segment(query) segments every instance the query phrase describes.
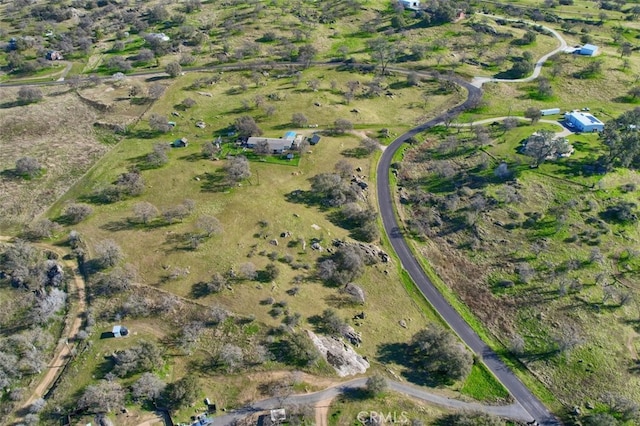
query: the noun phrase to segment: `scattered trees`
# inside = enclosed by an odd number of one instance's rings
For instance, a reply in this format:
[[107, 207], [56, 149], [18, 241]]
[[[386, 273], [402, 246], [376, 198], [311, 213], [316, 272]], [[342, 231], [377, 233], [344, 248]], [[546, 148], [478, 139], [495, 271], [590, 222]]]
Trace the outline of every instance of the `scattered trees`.
[[635, 169], [640, 168], [640, 133], [636, 127], [638, 122], [640, 122], [640, 108], [636, 106], [633, 110], [625, 112], [618, 117], [606, 123], [603, 131], [601, 134], [601, 138], [608, 151], [601, 159], [606, 165], [608, 169], [618, 166]]
[[77, 403], [79, 409], [92, 413], [105, 413], [124, 406], [125, 391], [119, 383], [115, 381], [108, 381], [104, 380], [95, 385], [89, 385], [84, 391]]
[[114, 352], [112, 357], [115, 365], [113, 369], [113, 373], [120, 377], [125, 377], [129, 375], [141, 372], [150, 371], [164, 364], [161, 349], [154, 343], [147, 341], [140, 341], [138, 344], [127, 349]]

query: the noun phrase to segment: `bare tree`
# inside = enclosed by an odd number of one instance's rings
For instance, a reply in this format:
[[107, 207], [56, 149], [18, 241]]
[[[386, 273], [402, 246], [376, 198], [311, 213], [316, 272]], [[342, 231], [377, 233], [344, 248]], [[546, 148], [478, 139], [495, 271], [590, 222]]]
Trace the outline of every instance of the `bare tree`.
[[255, 145], [253, 149], [254, 153], [261, 155], [264, 155], [272, 153], [271, 152], [269, 144], [266, 140], [259, 140]]
[[149, 223], [158, 216], [159, 212], [156, 206], [148, 202], [145, 201], [137, 203], [133, 206], [133, 212], [136, 219], [137, 220], [145, 224]]
[[81, 203], [73, 203], [66, 206], [64, 210], [64, 215], [66, 219], [69, 223], [76, 224], [87, 218], [93, 212], [93, 208], [87, 204]]
[[251, 175], [249, 163], [246, 157], [242, 156], [237, 156], [230, 159], [227, 164], [226, 169], [228, 178], [232, 183], [236, 183], [246, 179], [250, 177]]
[[351, 176], [352, 175], [354, 171], [354, 167], [349, 161], [345, 159], [341, 159], [335, 164], [334, 169], [342, 178], [346, 178]]
[[213, 235], [222, 233], [223, 229], [222, 225], [219, 220], [215, 217], [210, 215], [204, 215], [199, 217], [196, 223], [197, 228], [206, 234], [207, 237], [211, 237]]
[[257, 276], [257, 270], [255, 265], [251, 262], [245, 262], [239, 266], [239, 272], [241, 277], [248, 280], [252, 280], [256, 278]]
[[246, 115], [237, 118], [234, 123], [234, 126], [240, 137], [247, 138], [253, 136], [259, 136], [262, 134], [262, 130], [260, 128], [256, 123], [253, 117]]
[[38, 87], [28, 86], [22, 86], [18, 92], [18, 100], [20, 103], [27, 104], [36, 102], [41, 100], [43, 97], [42, 91]]
[[308, 124], [308, 120], [306, 116], [302, 113], [301, 112], [297, 112], [292, 115], [292, 125], [296, 127], [304, 127]]
[[165, 133], [171, 131], [172, 127], [169, 123], [167, 117], [159, 114], [152, 114], [149, 119], [149, 127], [153, 130], [159, 132]]
[[143, 401], [155, 401], [159, 398], [166, 387], [166, 383], [152, 373], [148, 372], [144, 372], [141, 376], [132, 386], [132, 395], [136, 400]]
[[166, 73], [172, 78], [174, 78], [178, 76], [182, 73], [182, 68], [181, 66], [178, 62], [174, 61], [166, 65], [165, 70]]
[[219, 363], [224, 367], [225, 371], [230, 372], [236, 371], [238, 369], [243, 365], [244, 360], [244, 356], [241, 348], [235, 345], [227, 343], [221, 348], [218, 359]]
[[148, 165], [152, 167], [159, 167], [165, 164], [169, 161], [168, 153], [170, 149], [169, 145], [165, 143], [157, 143], [153, 145], [153, 151], [147, 155], [146, 160]]
[[91, 385], [86, 388], [77, 403], [78, 408], [93, 413], [105, 413], [124, 406], [125, 391], [119, 383], [114, 381], [111, 382], [104, 380], [95, 385]]
[[360, 142], [360, 147], [365, 153], [369, 155], [380, 149], [380, 145], [378, 141], [372, 138], [367, 137]]
[[339, 118], [334, 121], [334, 125], [333, 129], [335, 133], [337, 133], [341, 134], [353, 129], [353, 123], [347, 119]]
[[123, 254], [121, 249], [115, 241], [111, 239], [103, 240], [96, 244], [95, 248], [96, 260], [101, 267], [106, 268], [114, 266], [123, 258]]
[[529, 107], [524, 113], [524, 117], [530, 119], [532, 124], [535, 124], [540, 119], [542, 115], [540, 109], [533, 107]]
[[41, 165], [37, 159], [32, 157], [20, 157], [16, 162], [15, 169], [17, 174], [28, 177], [32, 177], [37, 175], [42, 169]]
[[153, 100], [156, 100], [160, 98], [164, 93], [166, 89], [164, 85], [157, 83], [153, 83], [148, 89], [148, 97]]

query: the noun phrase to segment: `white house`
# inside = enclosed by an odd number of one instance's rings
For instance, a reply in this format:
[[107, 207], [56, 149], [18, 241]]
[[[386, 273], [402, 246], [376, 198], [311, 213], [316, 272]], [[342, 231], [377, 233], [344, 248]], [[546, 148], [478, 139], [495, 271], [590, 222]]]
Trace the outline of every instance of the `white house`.
[[117, 325], [113, 327], [112, 332], [113, 336], [117, 338], [122, 337], [126, 337], [129, 333], [128, 329], [124, 326]]
[[400, 0], [400, 2], [405, 9], [414, 10], [419, 10], [421, 5], [420, 4], [420, 0]]

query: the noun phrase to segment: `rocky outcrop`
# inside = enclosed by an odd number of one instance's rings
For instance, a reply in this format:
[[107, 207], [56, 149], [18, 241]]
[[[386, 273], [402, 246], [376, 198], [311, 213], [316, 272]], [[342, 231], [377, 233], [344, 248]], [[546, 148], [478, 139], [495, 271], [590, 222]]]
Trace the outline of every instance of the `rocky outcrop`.
[[389, 255], [376, 245], [359, 242], [355, 242], [351, 243], [339, 239], [335, 239], [331, 242], [333, 246], [339, 248], [348, 245], [354, 246], [360, 250], [364, 254], [365, 263], [370, 264], [374, 264], [380, 262], [386, 263], [390, 261]]
[[310, 331], [306, 331], [309, 337], [319, 351], [331, 366], [336, 370], [337, 374], [341, 377], [365, 373], [370, 365], [363, 357], [356, 353], [354, 349], [346, 343], [341, 340], [321, 335], [317, 335]]

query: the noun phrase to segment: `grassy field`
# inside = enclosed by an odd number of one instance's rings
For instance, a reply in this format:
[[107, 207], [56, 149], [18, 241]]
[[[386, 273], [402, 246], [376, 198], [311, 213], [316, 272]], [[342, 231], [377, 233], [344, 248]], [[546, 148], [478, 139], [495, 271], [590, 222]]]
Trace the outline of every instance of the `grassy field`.
[[[185, 298], [172, 311], [184, 313], [222, 305], [239, 318], [251, 318], [249, 325], [233, 324], [205, 332], [189, 358], [169, 349], [167, 366], [161, 371], [164, 380], [173, 381], [190, 371], [200, 371], [202, 393], [226, 407], [237, 407], [257, 398], [256, 383], [291, 367], [280, 362], [268, 362], [254, 368], [256, 373], [250, 387], [246, 375], [226, 374], [206, 368], [224, 343], [233, 342], [251, 352], [254, 343], [264, 342], [270, 331], [279, 327], [283, 318], [262, 302], [269, 297], [286, 305], [287, 312], [302, 314], [300, 329], [313, 327], [313, 317], [330, 307], [364, 335], [358, 352], [372, 362], [374, 369], [396, 374], [405, 367], [392, 363], [382, 366], [377, 360], [384, 345], [409, 341], [410, 336], [437, 318], [394, 263], [374, 265], [358, 281], [368, 295], [365, 307], [349, 304], [336, 290], [317, 281], [311, 271], [321, 254], [308, 248], [312, 240], [328, 248], [334, 238], [347, 238], [348, 232], [330, 221], [324, 208], [287, 201], [292, 191], [308, 189], [308, 179], [317, 173], [330, 172], [341, 157], [363, 170], [362, 175], [373, 169], [371, 158], [353, 157], [352, 153], [365, 133], [375, 134], [384, 126], [397, 133], [436, 110], [454, 105], [460, 94], [430, 96], [426, 108], [419, 93], [434, 89], [435, 82], [428, 82], [418, 91], [404, 87], [400, 80], [388, 77], [386, 84], [395, 86], [393, 97], [357, 97], [347, 106], [337, 91], [332, 91], [328, 82], [335, 80], [339, 88], [352, 78], [366, 83], [372, 76], [327, 70], [304, 71], [303, 82], [317, 77], [321, 82], [318, 92], [296, 87], [287, 79], [263, 78], [263, 83], [237, 95], [238, 82], [249, 77], [246, 73], [224, 73], [216, 84], [197, 91], [212, 94], [206, 97], [186, 88], [197, 79], [211, 74], [191, 75], [167, 82], [167, 93], [146, 113], [168, 115], [178, 123], [170, 134], [151, 134], [144, 119], [49, 211], [56, 218], [64, 205], [72, 200], [89, 200], [90, 192], [112, 181], [118, 174], [141, 162], [153, 144], [187, 136], [189, 147], [172, 149], [166, 166], [142, 171], [147, 188], [142, 196], [110, 204], [95, 204], [92, 216], [72, 228], [80, 232], [90, 251], [101, 239], [114, 239], [123, 250], [127, 261], [136, 268], [145, 297], [154, 292]], [[199, 152], [203, 143], [224, 134], [237, 115], [254, 115], [267, 136], [278, 136], [290, 128], [288, 123], [294, 111], [302, 112], [318, 123], [318, 129], [295, 129], [305, 134], [326, 129], [338, 117], [349, 117], [355, 124], [355, 132], [341, 136], [328, 135], [295, 165], [250, 161], [252, 177], [237, 187], [222, 187], [215, 182], [225, 162], [204, 159]], [[111, 340], [100, 339], [95, 332], [81, 362], [74, 363], [74, 372], [82, 379], [66, 381], [56, 394], [56, 401], [66, 405], [84, 386], [107, 372], [97, 364], [110, 349]], [[239, 269], [243, 263], [252, 262], [262, 271], [272, 258], [281, 273], [273, 282], [240, 282], [214, 295], [201, 294], [199, 285], [215, 274]], [[158, 222], [146, 226], [132, 221], [132, 205], [145, 200], [164, 210], [187, 199], [195, 200], [195, 211], [183, 221], [169, 225]], [[221, 221], [225, 232], [206, 241], [195, 250], [188, 247], [185, 237], [194, 231], [198, 216], [214, 215]], [[155, 321], [134, 318], [123, 321], [139, 332], [135, 337], [164, 342], [176, 337], [164, 326], [154, 328]], [[94, 305], [98, 319], [95, 330], [108, 330], [127, 299], [125, 295]], [[503, 390], [492, 381], [479, 380], [478, 371], [469, 377], [468, 394], [477, 398], [486, 384], [483, 400], [501, 398]], [[247, 111], [241, 102], [278, 91], [285, 99], [273, 102], [277, 112], [269, 117], [251, 105]], [[194, 97], [198, 105], [185, 111], [175, 108], [186, 97]], [[317, 376], [333, 377], [325, 365], [304, 369]], [[351, 318], [363, 309], [371, 314], [357, 325]], [[112, 95], [97, 88], [90, 95], [95, 99]], [[307, 389], [312, 389], [324, 379], [309, 378]], [[192, 408], [177, 413], [177, 418], [185, 418], [194, 413]], [[173, 315], [164, 320], [167, 325], [184, 321]], [[365, 194], [371, 204], [375, 204], [373, 188]], [[207, 124], [205, 131], [194, 126], [199, 119]], [[381, 114], [383, 108], [392, 108], [394, 114]], [[301, 238], [308, 242], [305, 250], [297, 241]], [[189, 272], [172, 277], [174, 270]], [[457, 383], [451, 389], [464, 387], [464, 383]], [[289, 291], [295, 287], [299, 289], [295, 295]], [[372, 175], [366, 180], [374, 185]], [[287, 230], [291, 236], [280, 237]], [[144, 246], [144, 257], [138, 254]], [[304, 266], [293, 270], [293, 264]], [[398, 325], [403, 319], [407, 327]], [[315, 99], [323, 106], [314, 106]], [[177, 110], [181, 116], [170, 115]]]
[[[622, 184], [635, 182], [640, 178], [633, 172], [617, 172], [606, 175], [582, 176], [581, 167], [602, 151], [595, 135], [569, 137], [577, 151], [570, 158], [544, 164], [538, 169], [529, 169], [527, 159], [516, 152], [524, 128], [531, 132], [534, 128], [525, 126], [503, 134], [494, 130], [494, 143], [484, 149], [490, 156], [479, 151], [462, 148], [456, 153], [443, 155], [437, 151], [438, 136], [429, 137], [427, 143], [404, 155], [402, 185], [411, 190], [428, 187], [434, 200], [459, 195], [461, 201], [441, 213], [447, 217], [444, 227], [434, 226], [429, 233], [429, 240], [420, 245], [420, 250], [438, 275], [464, 302], [497, 340], [511, 349], [516, 335], [525, 341], [520, 358], [563, 404], [576, 405], [598, 398], [606, 391], [622, 393], [631, 398], [638, 398], [638, 382], [631, 366], [636, 362], [635, 306], [622, 301], [628, 296], [636, 298], [635, 257], [638, 239], [637, 228], [601, 222], [604, 231], [595, 233], [593, 218], [615, 199], [635, 200], [636, 193], [620, 191]], [[517, 201], [504, 202], [505, 183], [491, 177], [499, 161], [506, 161], [517, 178]], [[481, 194], [496, 202], [494, 206], [479, 209], [477, 219], [466, 216], [469, 200]], [[446, 162], [458, 169], [459, 177], [455, 187], [449, 186], [450, 179], [437, 175]], [[519, 218], [531, 217], [534, 212], [543, 213], [539, 225], [517, 225]], [[590, 261], [596, 248], [605, 256], [603, 262]], [[532, 268], [533, 276], [525, 278], [519, 271], [527, 265]], [[463, 131], [457, 137], [463, 141], [471, 135]], [[468, 224], [461, 228], [454, 226], [455, 221]], [[622, 369], [613, 367], [614, 364], [628, 366]]]

